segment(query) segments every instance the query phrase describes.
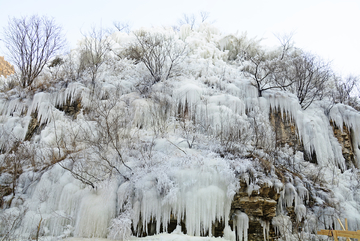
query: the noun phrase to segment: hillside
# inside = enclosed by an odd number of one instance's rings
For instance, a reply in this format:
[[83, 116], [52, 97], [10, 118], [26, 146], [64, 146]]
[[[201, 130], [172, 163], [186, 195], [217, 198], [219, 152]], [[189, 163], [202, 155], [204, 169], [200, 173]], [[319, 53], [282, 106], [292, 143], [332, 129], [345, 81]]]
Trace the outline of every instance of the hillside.
[[[130, 34], [119, 32], [101, 38], [86, 38], [81, 41], [78, 48], [53, 60], [31, 86], [26, 88], [10, 85], [16, 76], [1, 77], [0, 108], [0, 236], [6, 239], [31, 239], [102, 238], [125, 240], [152, 235], [157, 239], [194, 239], [198, 236], [221, 237], [226, 240], [327, 240], [327, 236], [319, 236], [315, 233], [321, 229], [341, 229], [338, 219], [348, 218], [349, 230], [360, 230], [360, 125], [359, 98], [339, 91], [342, 82], [330, 74], [327, 65], [287, 43], [270, 49], [262, 46], [260, 42], [242, 35], [223, 35], [211, 25], [203, 24], [193, 31], [188, 25], [183, 25], [179, 32], [164, 28], [141, 29]], [[89, 46], [106, 46], [101, 55]]]

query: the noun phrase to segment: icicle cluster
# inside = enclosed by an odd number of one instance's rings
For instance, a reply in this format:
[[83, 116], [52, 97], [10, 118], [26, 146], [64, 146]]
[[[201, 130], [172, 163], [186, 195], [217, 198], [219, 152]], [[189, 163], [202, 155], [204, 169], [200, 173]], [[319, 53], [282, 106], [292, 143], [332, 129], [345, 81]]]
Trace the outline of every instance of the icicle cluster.
[[238, 210], [235, 213], [236, 216], [234, 220], [234, 226], [236, 227], [237, 231], [238, 240], [241, 241], [246, 241], [248, 240], [248, 236], [249, 220], [248, 216], [244, 213]]

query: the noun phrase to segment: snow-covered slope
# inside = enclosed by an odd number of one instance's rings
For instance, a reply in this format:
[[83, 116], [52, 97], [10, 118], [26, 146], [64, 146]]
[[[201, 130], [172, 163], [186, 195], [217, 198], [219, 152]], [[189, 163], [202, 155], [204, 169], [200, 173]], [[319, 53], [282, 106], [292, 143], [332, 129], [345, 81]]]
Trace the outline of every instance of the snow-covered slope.
[[[313, 102], [307, 110], [302, 109], [295, 94], [279, 89], [265, 90], [260, 98], [249, 77], [245, 76], [239, 63], [228, 59], [230, 42], [210, 25], [204, 24], [194, 31], [184, 25], [177, 34], [170, 29], [148, 29], [144, 31], [174, 40], [174, 44], [186, 45], [186, 54], [172, 70], [173, 75], [150, 84], [151, 75], [142, 61], [130, 59], [124, 54], [129, 46], [137, 41], [135, 35], [119, 33], [110, 36], [113, 48], [97, 74], [96, 82], [90, 80], [90, 73], [86, 70], [73, 81], [66, 74], [54, 81], [50, 80], [48, 88], [21, 89], [17, 87], [0, 92], [0, 185], [5, 194], [0, 216], [0, 235], [6, 238], [63, 238], [67, 237], [125, 239], [136, 236], [174, 231], [173, 235], [160, 234], [159, 239], [177, 238], [194, 240], [188, 236], [213, 236], [215, 222], [223, 225], [223, 238], [229, 240], [247, 240], [249, 225], [255, 219], [245, 209], [232, 207], [234, 195], [239, 192], [241, 182], [246, 183], [248, 197], [261, 192], [262, 187], [272, 188], [276, 194], [276, 216], [270, 220], [261, 220], [264, 239], [275, 231], [274, 237], [285, 240], [317, 240], [316, 231], [326, 228], [341, 229], [337, 219], [348, 219], [350, 230], [360, 230], [360, 148], [360, 113], [349, 106], [331, 103], [326, 99]], [[269, 117], [272, 112], [283, 113], [296, 127], [296, 134], [304, 149], [298, 150], [289, 145], [279, 146]], [[343, 148], [334, 134], [331, 121], [342, 130], [345, 125], [350, 132], [354, 161], [348, 164], [343, 155]], [[63, 59], [76, 69], [79, 65], [80, 50], [74, 50]], [[304, 155], [316, 155], [316, 163], [305, 162]], [[44, 79], [53, 76], [54, 69], [43, 74]], [[60, 66], [58, 71], [65, 73], [69, 69]], [[2, 86], [12, 79], [1, 78]], [[165, 61], [164, 69], [170, 65]], [[77, 112], [76, 105], [82, 108]]]

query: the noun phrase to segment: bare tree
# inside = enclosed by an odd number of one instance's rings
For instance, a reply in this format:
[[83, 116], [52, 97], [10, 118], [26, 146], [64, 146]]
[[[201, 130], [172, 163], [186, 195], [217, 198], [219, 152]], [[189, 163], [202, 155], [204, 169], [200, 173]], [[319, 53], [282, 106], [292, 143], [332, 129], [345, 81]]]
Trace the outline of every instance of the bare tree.
[[174, 70], [187, 55], [187, 50], [185, 44], [176, 40], [173, 36], [168, 36], [164, 34], [160, 33], [152, 33], [144, 31], [136, 31], [134, 33], [137, 41], [133, 44], [125, 51], [127, 56], [128, 57], [144, 64], [149, 71], [152, 78], [150, 85], [154, 84], [164, 79], [168, 79], [172, 74]]
[[64, 129], [57, 129], [55, 120], [53, 120], [55, 139], [55, 146], [49, 146], [56, 151], [53, 155], [60, 166], [71, 173], [74, 178], [91, 187], [95, 188], [98, 183], [105, 180], [113, 175], [120, 176], [125, 179], [129, 178], [131, 174], [131, 168], [127, 165], [123, 155], [124, 150], [131, 141], [130, 131], [132, 122], [128, 107], [119, 99], [122, 94], [121, 89], [117, 87], [104, 94], [101, 86], [97, 86], [91, 96], [91, 105], [88, 106], [85, 120], [82, 124], [73, 126], [69, 125]]
[[353, 76], [354, 75], [349, 75], [344, 79], [340, 77], [334, 77], [335, 81], [335, 88], [336, 93], [334, 97], [334, 102], [336, 103], [349, 104], [350, 101], [351, 103], [353, 98], [352, 95], [351, 95], [356, 86], [356, 85], [359, 81], [359, 77]]
[[243, 51], [242, 56], [238, 56], [238, 58], [243, 65], [243, 72], [246, 77], [250, 77], [252, 81], [251, 84], [257, 88], [259, 97], [261, 97], [263, 91], [276, 88], [285, 90], [294, 83], [294, 77], [289, 74], [289, 65], [294, 57], [298, 56], [293, 47], [291, 39], [292, 35], [286, 35], [282, 36], [278, 36], [281, 46], [277, 50], [271, 51], [267, 51], [257, 46], [256, 45]]
[[304, 109], [308, 108], [314, 100], [321, 100], [324, 96], [326, 90], [327, 84], [331, 77], [332, 73], [329, 63], [326, 63], [318, 57], [312, 54], [308, 53], [302, 53], [299, 57], [295, 58], [292, 63], [294, 71], [294, 78], [295, 82], [293, 87], [298, 99], [301, 106]]
[[103, 63], [107, 60], [107, 56], [111, 48], [111, 41], [109, 37], [109, 33], [102, 28], [96, 29], [98, 28], [94, 27], [88, 33], [84, 34], [84, 39], [80, 46], [81, 49], [80, 64], [84, 70], [89, 70], [91, 77], [92, 83], [94, 83], [97, 77], [99, 69]]
[[293, 40], [294, 32], [289, 32], [291, 33], [278, 34], [274, 34], [275, 36], [278, 40], [280, 44], [282, 52], [280, 59], [284, 59], [286, 57], [285, 55], [291, 52], [291, 48], [292, 50], [294, 46], [294, 44]]
[[40, 17], [36, 15], [30, 16], [32, 17], [10, 18], [9, 21], [8, 26], [4, 28], [3, 42], [4, 42], [8, 50], [12, 62], [20, 70], [20, 82], [23, 88], [24, 87], [30, 86], [39, 75], [48, 61], [58, 53], [63, 48], [65, 41], [62, 32], [62, 28], [55, 23], [54, 19], [45, 17], [46, 16]]
[[284, 89], [288, 87], [293, 84], [293, 81], [284, 76], [286, 70], [285, 66], [287, 61], [281, 57], [285, 55], [281, 52], [280, 54], [277, 52], [267, 52], [263, 50], [258, 50], [255, 55], [246, 57], [249, 61], [244, 62], [243, 72], [245, 76], [251, 78], [251, 85], [257, 88], [258, 92], [258, 96], [261, 97], [263, 91], [276, 88], [280, 89]]

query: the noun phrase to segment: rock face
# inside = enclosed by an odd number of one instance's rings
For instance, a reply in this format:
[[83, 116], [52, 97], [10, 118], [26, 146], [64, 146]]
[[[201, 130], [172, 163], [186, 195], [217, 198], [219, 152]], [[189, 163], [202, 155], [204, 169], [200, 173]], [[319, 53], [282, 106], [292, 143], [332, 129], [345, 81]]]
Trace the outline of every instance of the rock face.
[[276, 137], [276, 147], [283, 147], [286, 143], [290, 147], [292, 147], [294, 151], [299, 151], [304, 153], [304, 159], [309, 162], [317, 164], [317, 160], [315, 152], [310, 155], [305, 152], [303, 144], [300, 139], [296, 125], [294, 121], [284, 113], [282, 113], [279, 111], [274, 111], [270, 113], [269, 119], [274, 129]]
[[65, 104], [61, 106], [56, 106], [56, 108], [62, 111], [67, 115], [73, 117], [71, 118], [76, 119], [78, 114], [79, 114], [82, 108], [81, 101], [81, 99], [77, 99], [72, 102], [71, 103], [70, 99], [67, 99]]
[[[231, 216], [238, 210], [247, 214], [249, 218], [249, 225], [248, 234], [249, 240], [260, 241], [265, 240], [274, 240], [276, 237], [274, 230], [271, 224], [272, 218], [276, 216], [276, 210], [277, 202], [280, 196], [280, 195], [273, 187], [269, 187], [266, 185], [261, 186], [257, 191], [253, 190], [249, 196], [247, 189], [249, 188], [245, 182], [240, 182], [240, 188], [237, 194], [235, 194], [232, 204], [231, 212]], [[269, 237], [264, 238], [263, 234], [264, 232], [264, 228], [267, 228], [268, 230]]]
[[359, 168], [355, 162], [354, 149], [352, 142], [351, 134], [352, 134], [346, 126], [347, 125], [343, 125], [343, 131], [332, 122], [330, 122], [330, 123], [333, 128], [335, 138], [336, 137], [342, 148], [342, 154], [345, 160], [345, 161], [347, 168], [351, 168], [353, 166]]
[[40, 125], [40, 124], [37, 117], [39, 113], [35, 112], [31, 114], [31, 119], [29, 123], [27, 132], [25, 136], [25, 141], [30, 141], [34, 134], [40, 134], [40, 132], [43, 128], [45, 125], [46, 124]]
[[3, 75], [5, 77], [14, 73], [14, 67], [3, 58], [5, 57], [0, 56], [0, 76]]
[[[297, 130], [296, 125], [286, 114], [276, 111], [270, 113], [270, 121], [274, 129], [276, 137], [276, 146], [280, 146], [282, 147], [286, 144], [294, 149], [294, 151], [300, 151], [304, 153], [304, 160], [317, 164], [316, 154], [313, 152], [311, 156], [305, 153], [303, 145], [299, 137]], [[352, 142], [352, 134], [350, 130], [344, 124], [342, 130], [338, 127], [330, 120], [330, 125], [333, 127], [334, 135], [342, 147], [342, 152], [343, 156], [346, 161], [347, 168], [351, 168], [353, 166], [357, 167], [355, 162], [354, 149]]]
[[3, 197], [10, 195], [12, 193], [12, 189], [8, 186], [2, 185], [0, 185], [0, 208], [4, 208], [3, 207], [5, 203], [3, 199]]

